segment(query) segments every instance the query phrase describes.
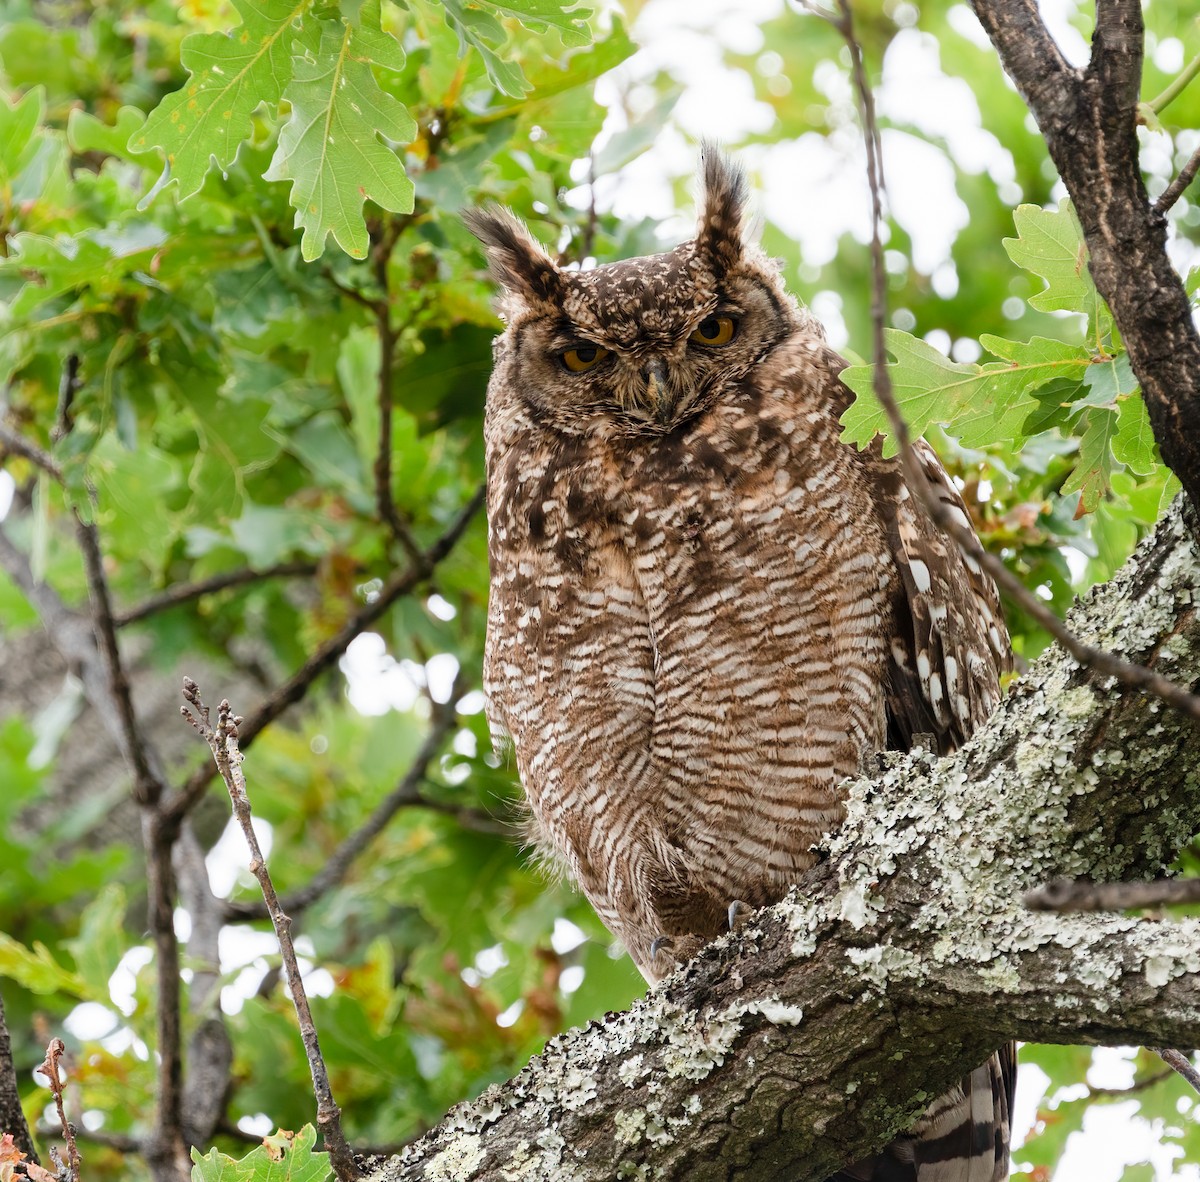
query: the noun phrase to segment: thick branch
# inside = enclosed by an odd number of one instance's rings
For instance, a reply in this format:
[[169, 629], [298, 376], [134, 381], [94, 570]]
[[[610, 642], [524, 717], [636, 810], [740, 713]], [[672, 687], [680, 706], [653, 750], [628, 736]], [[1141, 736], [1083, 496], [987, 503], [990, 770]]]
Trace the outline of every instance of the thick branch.
[[1155, 435], [1164, 459], [1180, 479], [1194, 504], [1200, 507], [1200, 343], [1184, 288], [1166, 253], [1166, 225], [1162, 214], [1151, 206], [1140, 174], [1136, 132], [1138, 87], [1141, 79], [1143, 22], [1139, 0], [1099, 0], [1091, 61], [1083, 73], [1064, 67], [1037, 15], [1035, 0], [973, 0], [974, 10], [997, 49], [1004, 66], [1031, 109], [1078, 213], [1090, 255], [1090, 268], [1099, 291], [1111, 309], [1141, 386]]
[[[875, 1150], [937, 1094], [1013, 1036], [1055, 1041], [1196, 1045], [1200, 1038], [1200, 924], [1029, 912], [1020, 903], [1024, 890], [1057, 877], [1136, 878], [1158, 874], [1200, 824], [1200, 727], [1152, 698], [1119, 690], [1055, 650], [1043, 657], [974, 740], [946, 761], [924, 752], [886, 757], [882, 774], [850, 784], [846, 822], [822, 861], [788, 902], [761, 914], [737, 935], [717, 942], [632, 1010], [558, 1039], [516, 1079], [455, 1110], [442, 1126], [379, 1169], [379, 1177], [498, 1179], [518, 1175], [586, 1180], [630, 1176], [652, 1163], [655, 1178], [818, 1180]], [[1178, 505], [1120, 576], [1075, 610], [1071, 626], [1087, 642], [1154, 664], [1190, 686], [1200, 679], [1200, 623], [1191, 602], [1200, 576], [1200, 557]]]
[[7, 1026], [2, 995], [0, 995], [0, 1134], [7, 1133], [12, 1135], [18, 1149], [30, 1160], [36, 1164], [40, 1162], [21, 1104], [18, 1079], [9, 1032]]

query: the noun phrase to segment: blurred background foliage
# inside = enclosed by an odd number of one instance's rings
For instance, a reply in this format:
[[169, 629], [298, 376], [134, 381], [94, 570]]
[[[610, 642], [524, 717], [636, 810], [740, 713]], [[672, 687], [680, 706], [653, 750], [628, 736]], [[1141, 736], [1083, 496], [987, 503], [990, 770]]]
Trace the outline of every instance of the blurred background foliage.
[[[695, 140], [716, 133], [746, 161], [761, 193], [761, 241], [850, 358], [870, 352], [865, 217], [834, 219], [825, 248], [811, 246], [822, 195], [864, 185], [846, 51], [832, 28], [771, 0], [746, 7], [643, 0], [563, 13], [557, 4], [343, 4], [347, 22], [378, 20], [390, 43], [366, 60], [356, 84], [413, 134], [378, 205], [350, 209], [328, 240], [288, 199], [318, 165], [277, 149], [288, 103], [249, 106], [242, 146], [201, 138], [156, 190], [188, 35], [220, 35], [254, 13], [226, 0], [4, 0], [0, 5], [0, 347], [4, 422], [54, 455], [61, 485], [12, 452], [0, 477], [2, 530], [70, 606], [88, 597], [70, 511], [95, 516], [118, 614], [163, 592], [249, 569], [245, 582], [153, 610], [122, 627], [123, 644], [166, 694], [199, 663], [211, 700], [236, 686], [243, 713], [339, 632], [409, 556], [442, 536], [482, 481], [482, 400], [497, 323], [480, 251], [458, 218], [464, 204], [509, 204], [564, 261], [585, 264], [656, 250], [688, 234]], [[393, 1147], [437, 1122], [450, 1104], [514, 1073], [555, 1032], [629, 1003], [643, 984], [585, 905], [522, 849], [515, 777], [490, 749], [478, 686], [487, 590], [485, 526], [478, 514], [448, 558], [355, 641], [336, 670], [256, 741], [247, 765], [253, 799], [282, 890], [304, 885], [406, 772], [434, 719], [457, 707], [443, 750], [417, 778], [420, 792], [298, 921], [322, 1041], [353, 1144]], [[1057, 210], [1061, 191], [1039, 135], [965, 5], [944, 0], [858, 0], [855, 17], [879, 97], [886, 148], [928, 170], [927, 210], [905, 217], [898, 175], [888, 245], [891, 324], [966, 368], [988, 360], [980, 340], [1057, 342], [1078, 361], [1074, 381], [1042, 375], [1016, 425], [969, 439], [935, 406], [929, 435], [962, 485], [983, 540], [1057, 610], [1122, 563], [1174, 491], [1150, 441], [1113, 443], [1141, 405], [1103, 309], [1055, 305], [1047, 259], [1009, 257], [1018, 205]], [[0, 975], [29, 1114], [40, 1121], [49, 1097], [32, 1079], [48, 1034], [67, 1034], [72, 1103], [84, 1131], [113, 1139], [146, 1131], [155, 1094], [153, 977], [135, 816], [121, 820], [122, 772], [99, 794], [74, 794], [62, 778], [80, 693], [69, 677], [35, 705], [5, 692], [0, 757], [6, 823], [0, 841]], [[231, 921], [222, 938], [222, 1003], [236, 1050], [222, 1148], [311, 1120], [312, 1100], [294, 1020], [263, 925]], [[1018, 1163], [1027, 1178], [1048, 1179], [1092, 1106], [1124, 1101], [1177, 1161], [1200, 1163], [1200, 1132], [1183, 1085], [1145, 1052], [1122, 1067], [1131, 1086], [1090, 1087], [1091, 1051], [1027, 1047], [1048, 1088]], [[1192, 0], [1148, 3], [1147, 101], [1162, 92], [1200, 49]], [[1200, 143], [1200, 84], [1148, 119], [1143, 153], [1152, 196]], [[215, 792], [197, 817], [215, 890], [237, 904], [256, 896]], [[9, 652], [39, 624], [16, 583], [0, 573], [0, 644]], [[1171, 213], [1172, 251], [1194, 292], [1200, 207], [1183, 199]], [[379, 519], [380, 391], [391, 407], [390, 492], [402, 529]], [[85, 1147], [90, 1179], [145, 1176], [138, 1158], [98, 1142]], [[1009, 617], [1019, 654], [1034, 657], [1047, 639], [1017, 611]], [[1089, 35], [1089, 7], [1061, 4], [1059, 37]], [[929, 217], [950, 227], [941, 257], [913, 248]], [[182, 735], [172, 773], [179, 780], [207, 754]], [[340, 27], [337, 6], [315, 6], [325, 34]], [[937, 105], [959, 107], [967, 126], [937, 119]]]

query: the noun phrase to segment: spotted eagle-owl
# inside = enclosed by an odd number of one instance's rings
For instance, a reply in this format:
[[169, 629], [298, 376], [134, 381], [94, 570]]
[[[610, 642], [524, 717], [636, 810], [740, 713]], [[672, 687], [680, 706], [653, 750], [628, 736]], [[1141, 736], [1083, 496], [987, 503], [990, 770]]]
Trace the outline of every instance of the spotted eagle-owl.
[[[844, 817], [839, 783], [881, 748], [908, 749], [915, 734], [933, 735], [942, 752], [957, 746], [993, 710], [1011, 654], [995, 588], [974, 562], [938, 532], [896, 461], [839, 442], [839, 419], [852, 397], [837, 377], [845, 362], [826, 345], [820, 325], [785, 289], [777, 266], [742, 238], [747, 185], [739, 168], [706, 149], [698, 234], [667, 253], [580, 270], [562, 270], [507, 211], [475, 211], [467, 216], [505, 293], [485, 418], [491, 578], [485, 677], [491, 726], [511, 739], [539, 840], [554, 851], [650, 983], [725, 928], [732, 901], [761, 906], [779, 900], [816, 860], [812, 847]], [[876, 1158], [846, 1168], [840, 1179], [988, 1182], [1005, 1177], [1014, 1057], [1007, 1049], [964, 1080]], [[918, 460], [950, 511], [968, 524], [961, 500], [932, 450], [918, 442]]]

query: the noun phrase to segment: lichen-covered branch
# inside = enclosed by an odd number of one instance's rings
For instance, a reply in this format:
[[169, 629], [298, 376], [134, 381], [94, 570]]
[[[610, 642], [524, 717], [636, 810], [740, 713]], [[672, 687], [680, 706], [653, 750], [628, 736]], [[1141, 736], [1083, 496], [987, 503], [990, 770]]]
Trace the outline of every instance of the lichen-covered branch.
[[[1200, 1044], [1200, 925], [1152, 922], [1114, 915], [1063, 915], [1025, 910], [1023, 892], [1056, 877], [1129, 880], [1159, 874], [1200, 824], [1200, 726], [1149, 697], [1115, 687], [1054, 649], [1017, 685], [993, 720], [959, 753], [943, 761], [924, 751], [883, 757], [878, 773], [849, 784], [848, 819], [819, 864], [788, 900], [714, 945], [631, 1010], [558, 1038], [515, 1079], [454, 1110], [443, 1124], [398, 1157], [374, 1166], [380, 1179], [746, 1179], [819, 1179], [880, 1147], [934, 1097], [1011, 1037], [1068, 1042]], [[1200, 625], [1193, 602], [1200, 580], [1200, 558], [1180, 502], [1119, 576], [1077, 608], [1070, 623], [1081, 639], [1162, 669], [1187, 686], [1200, 681]]]

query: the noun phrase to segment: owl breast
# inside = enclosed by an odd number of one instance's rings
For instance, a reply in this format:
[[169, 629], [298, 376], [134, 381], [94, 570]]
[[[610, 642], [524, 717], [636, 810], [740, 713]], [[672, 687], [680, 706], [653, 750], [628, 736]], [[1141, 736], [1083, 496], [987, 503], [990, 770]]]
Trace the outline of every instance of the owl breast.
[[596, 432], [586, 445], [541, 436], [518, 410], [489, 430], [493, 584], [487, 675], [496, 719], [513, 737], [518, 763], [545, 838], [561, 851], [594, 905], [644, 963], [646, 932], [716, 935], [733, 898], [757, 905], [778, 899], [814, 859], [810, 847], [842, 819], [837, 783], [858, 770], [862, 753], [883, 747], [889, 553], [854, 451], [838, 444], [829, 408], [797, 405], [795, 376], [776, 366], [766, 388], [752, 381], [682, 428], [651, 439]]

